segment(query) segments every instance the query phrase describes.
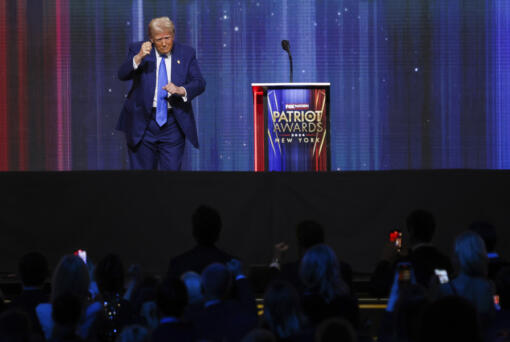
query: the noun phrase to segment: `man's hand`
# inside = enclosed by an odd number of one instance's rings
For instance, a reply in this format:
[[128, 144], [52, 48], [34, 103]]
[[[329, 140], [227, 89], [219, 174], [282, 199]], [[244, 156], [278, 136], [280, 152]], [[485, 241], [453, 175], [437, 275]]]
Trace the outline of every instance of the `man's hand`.
[[274, 245], [274, 253], [273, 258], [278, 260], [278, 261], [282, 260], [285, 254], [289, 248], [288, 244], [284, 242], [281, 242]]
[[145, 56], [149, 55], [152, 49], [152, 43], [149, 41], [147, 41], [143, 43], [139, 52], [134, 58], [136, 64], [140, 64], [142, 60]]
[[171, 95], [177, 95], [182, 96], [182, 97], [186, 95], [186, 91], [184, 87], [178, 87], [174, 84], [171, 82], [161, 88], [165, 90]]

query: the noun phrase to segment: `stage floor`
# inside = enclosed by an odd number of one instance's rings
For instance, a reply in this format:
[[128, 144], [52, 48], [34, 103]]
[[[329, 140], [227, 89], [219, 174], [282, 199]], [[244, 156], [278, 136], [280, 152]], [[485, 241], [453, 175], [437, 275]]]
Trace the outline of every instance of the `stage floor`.
[[415, 208], [429, 209], [437, 218], [437, 231], [434, 241], [445, 253], [450, 254], [454, 236], [466, 228], [472, 220], [492, 220], [499, 232], [499, 250], [503, 256], [510, 259], [510, 217], [509, 213], [510, 171], [464, 170], [428, 170], [416, 171], [297, 173], [201, 172], [151, 172], [113, 171], [81, 172], [12, 172], [0, 173], [1, 196], [0, 201], [0, 272], [15, 272], [18, 259], [27, 251], [38, 250], [46, 254], [53, 268], [62, 255], [79, 248], [88, 250], [89, 257], [96, 262], [108, 252], [118, 253], [127, 265], [139, 262], [145, 271], [151, 273], [165, 272], [170, 258], [185, 251], [193, 246], [190, 217], [194, 209], [201, 204], [211, 205], [220, 211], [224, 226], [218, 246], [241, 258], [245, 266], [270, 262], [273, 244], [282, 241], [290, 242], [289, 261], [298, 257], [294, 227], [302, 219], [315, 219], [325, 226], [327, 243], [333, 247], [340, 258], [351, 264], [355, 272], [368, 273], [372, 271], [381, 254], [388, 231], [396, 227], [403, 229], [406, 215]]

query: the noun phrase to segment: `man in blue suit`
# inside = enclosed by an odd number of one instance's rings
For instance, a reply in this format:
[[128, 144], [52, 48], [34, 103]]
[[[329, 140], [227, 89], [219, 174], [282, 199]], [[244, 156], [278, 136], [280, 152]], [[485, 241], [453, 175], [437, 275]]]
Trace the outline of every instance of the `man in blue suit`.
[[201, 74], [193, 48], [174, 42], [175, 28], [169, 17], [160, 17], [152, 20], [149, 24], [149, 33], [150, 41], [133, 43], [129, 48], [128, 57], [118, 70], [119, 80], [132, 80], [132, 85], [125, 102], [116, 128], [126, 134], [131, 169], [138, 170], [156, 169], [165, 170], [180, 170], [186, 137], [195, 148], [199, 147], [195, 120], [192, 108], [191, 101], [205, 90], [206, 83]]

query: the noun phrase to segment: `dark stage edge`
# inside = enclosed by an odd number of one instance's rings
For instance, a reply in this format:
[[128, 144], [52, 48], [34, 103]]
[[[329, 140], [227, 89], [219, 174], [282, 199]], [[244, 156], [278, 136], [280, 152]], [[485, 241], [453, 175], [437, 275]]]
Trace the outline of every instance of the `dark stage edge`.
[[118, 253], [127, 265], [139, 262], [147, 273], [164, 273], [170, 258], [192, 247], [190, 216], [200, 203], [216, 207], [222, 215], [224, 224], [219, 246], [242, 260], [244, 265], [263, 264], [271, 260], [273, 244], [282, 240], [290, 243], [288, 260], [296, 259], [297, 253], [294, 226], [302, 219], [316, 219], [325, 226], [327, 243], [333, 247], [341, 259], [351, 263], [355, 272], [367, 273], [372, 271], [381, 254], [388, 230], [396, 227], [403, 228], [406, 215], [415, 208], [429, 209], [437, 218], [438, 227], [434, 242], [446, 253], [451, 254], [454, 236], [464, 230], [472, 220], [491, 220], [497, 227], [500, 239], [499, 250], [504, 257], [510, 258], [510, 220], [509, 215], [510, 171], [464, 170], [298, 173], [206, 172], [139, 172], [129, 171], [11, 172], [0, 173], [1, 198], [0, 203], [0, 272], [15, 272], [18, 259], [27, 251], [38, 250], [44, 252], [53, 268], [61, 256], [78, 248], [87, 249], [90, 258], [96, 262], [108, 252]]

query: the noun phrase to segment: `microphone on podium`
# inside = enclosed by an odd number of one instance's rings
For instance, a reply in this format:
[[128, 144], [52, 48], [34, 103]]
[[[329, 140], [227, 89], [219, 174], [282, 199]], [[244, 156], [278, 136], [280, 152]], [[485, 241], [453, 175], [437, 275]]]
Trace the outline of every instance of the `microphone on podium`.
[[290, 81], [292, 84], [293, 80], [293, 68], [292, 57], [290, 51], [290, 45], [288, 40], [282, 40], [281, 44], [283, 49], [284, 50], [288, 53], [290, 64]]

